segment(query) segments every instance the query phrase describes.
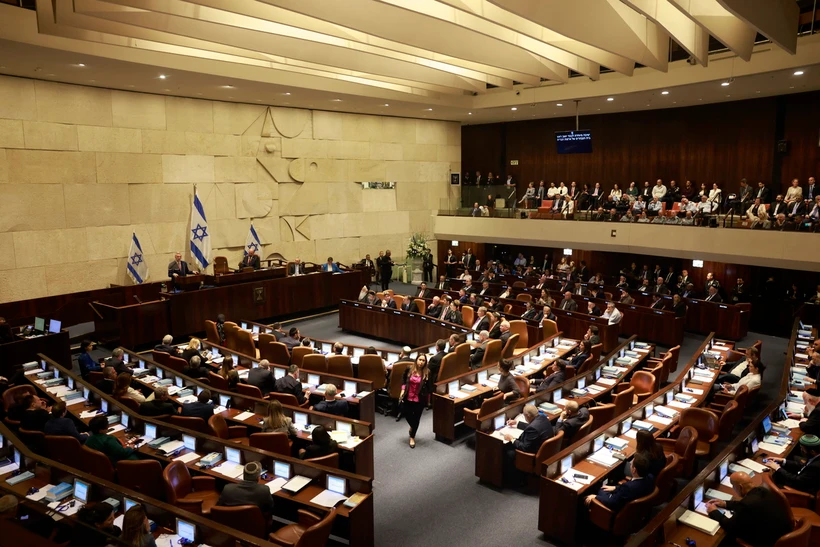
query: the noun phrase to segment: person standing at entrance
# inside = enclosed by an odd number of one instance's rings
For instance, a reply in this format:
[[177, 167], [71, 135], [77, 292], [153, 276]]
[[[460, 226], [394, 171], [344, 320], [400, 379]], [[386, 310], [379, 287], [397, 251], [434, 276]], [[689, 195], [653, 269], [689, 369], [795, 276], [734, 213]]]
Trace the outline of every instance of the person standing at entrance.
[[385, 291], [389, 289], [389, 283], [391, 279], [392, 275], [392, 269], [394, 264], [391, 256], [391, 252], [388, 248], [385, 253], [385, 256], [381, 259], [380, 270], [381, 283], [382, 291]]

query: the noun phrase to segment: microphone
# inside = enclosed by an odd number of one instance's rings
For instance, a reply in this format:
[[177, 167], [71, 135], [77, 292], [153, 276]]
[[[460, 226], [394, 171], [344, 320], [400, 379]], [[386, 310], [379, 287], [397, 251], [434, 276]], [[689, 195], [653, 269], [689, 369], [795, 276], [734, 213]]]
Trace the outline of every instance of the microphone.
[[140, 304], [144, 303], [141, 300], [137, 295], [133, 295], [133, 298]]

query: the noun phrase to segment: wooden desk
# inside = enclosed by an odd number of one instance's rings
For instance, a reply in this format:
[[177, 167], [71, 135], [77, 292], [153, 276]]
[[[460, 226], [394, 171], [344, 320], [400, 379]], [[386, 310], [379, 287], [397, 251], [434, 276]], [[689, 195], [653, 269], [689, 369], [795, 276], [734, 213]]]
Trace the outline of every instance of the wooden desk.
[[100, 337], [125, 347], [134, 347], [160, 339], [168, 333], [168, 315], [171, 301], [162, 299], [153, 301], [121, 306], [112, 305], [100, 302], [94, 302], [93, 307], [100, 317], [96, 323], [97, 333]]
[[54, 355], [54, 360], [67, 367], [71, 367], [72, 365], [69, 336], [67, 330], [62, 330], [58, 333], [26, 338], [17, 337], [14, 341], [0, 345], [0, 375], [9, 378], [13, 377], [20, 364], [38, 360], [38, 354], [43, 353]]

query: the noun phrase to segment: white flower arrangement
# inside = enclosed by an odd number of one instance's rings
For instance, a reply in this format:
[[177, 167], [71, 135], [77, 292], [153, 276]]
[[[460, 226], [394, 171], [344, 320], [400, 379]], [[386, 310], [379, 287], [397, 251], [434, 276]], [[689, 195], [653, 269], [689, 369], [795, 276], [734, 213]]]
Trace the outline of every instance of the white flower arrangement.
[[406, 254], [407, 257], [412, 258], [423, 258], [426, 254], [430, 253], [430, 250], [426, 243], [425, 235], [421, 233], [414, 233], [411, 237]]

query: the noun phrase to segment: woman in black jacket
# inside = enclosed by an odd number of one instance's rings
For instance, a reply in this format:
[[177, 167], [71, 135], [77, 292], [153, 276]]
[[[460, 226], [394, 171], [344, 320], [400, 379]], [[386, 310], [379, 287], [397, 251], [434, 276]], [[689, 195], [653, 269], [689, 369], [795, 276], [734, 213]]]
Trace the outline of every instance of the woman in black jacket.
[[409, 444], [411, 448], [415, 448], [415, 438], [423, 410], [426, 406], [432, 390], [432, 384], [426, 354], [420, 354], [412, 364], [406, 368], [404, 373], [400, 398], [402, 405], [402, 412], [409, 426]]
[[111, 543], [109, 536], [120, 537], [121, 529], [113, 524], [115, 515], [112, 506], [105, 502], [100, 502], [95, 504], [81, 508], [77, 514], [77, 519], [82, 523], [74, 526], [70, 547], [103, 547]]
[[312, 443], [305, 449], [300, 450], [299, 455], [300, 459], [312, 459], [326, 456], [337, 452], [337, 442], [332, 440], [326, 429], [322, 426], [318, 426], [311, 431]]

